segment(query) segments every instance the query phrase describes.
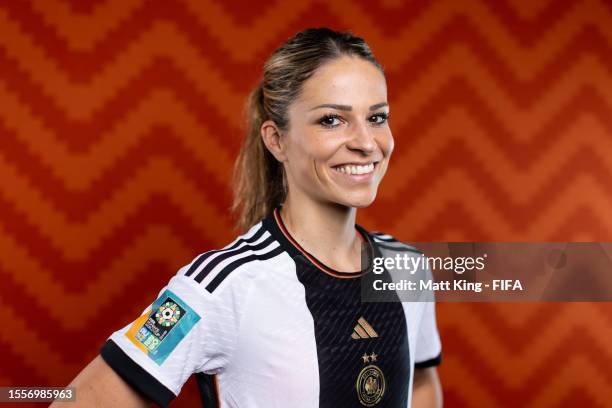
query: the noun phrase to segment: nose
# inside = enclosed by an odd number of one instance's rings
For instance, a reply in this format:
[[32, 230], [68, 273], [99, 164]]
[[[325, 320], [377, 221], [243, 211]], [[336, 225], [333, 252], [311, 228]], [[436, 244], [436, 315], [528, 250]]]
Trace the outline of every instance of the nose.
[[346, 146], [351, 150], [355, 151], [359, 151], [365, 154], [370, 154], [376, 150], [377, 144], [374, 136], [370, 129], [364, 124], [359, 124], [354, 127], [352, 135]]

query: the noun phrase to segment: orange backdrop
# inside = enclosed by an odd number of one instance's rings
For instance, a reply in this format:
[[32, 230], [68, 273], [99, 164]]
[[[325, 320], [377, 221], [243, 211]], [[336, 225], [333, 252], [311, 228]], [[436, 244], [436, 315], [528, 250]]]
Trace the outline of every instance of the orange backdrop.
[[[244, 99], [260, 74], [264, 58], [284, 40], [305, 27], [326, 25], [338, 29], [350, 29], [368, 41], [387, 71], [396, 151], [375, 205], [360, 214], [360, 223], [407, 240], [488, 240], [493, 241], [612, 240], [612, 4], [601, 1], [502, 0], [436, 1], [385, 0], [375, 4], [369, 0], [236, 2], [119, 0], [115, 1], [52, 0], [0, 2], [0, 240], [1, 350], [0, 385], [65, 385], [92, 358], [108, 335], [138, 315], [179, 267], [203, 251], [226, 244], [234, 236], [227, 210], [231, 200], [230, 171], [241, 137], [240, 119]], [[444, 351], [441, 373], [447, 407], [612, 407], [612, 306], [600, 303], [502, 304], [438, 304], [438, 316]], [[174, 406], [197, 404], [195, 383], [189, 382]]]

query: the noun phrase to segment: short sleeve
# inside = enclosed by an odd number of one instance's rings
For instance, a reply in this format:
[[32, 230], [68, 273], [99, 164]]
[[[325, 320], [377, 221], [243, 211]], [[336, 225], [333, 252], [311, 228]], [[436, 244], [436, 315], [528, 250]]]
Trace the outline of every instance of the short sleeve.
[[244, 297], [239, 288], [231, 287], [223, 291], [208, 292], [196, 280], [184, 275], [188, 265], [181, 269], [160, 292], [156, 300], [138, 317], [131, 323], [112, 334], [100, 350], [101, 357], [136, 391], [161, 406], [167, 406], [179, 393], [183, 385], [192, 374], [198, 372], [213, 374], [221, 370], [227, 365], [236, 343], [236, 334], [238, 330], [240, 303]]
[[423, 302], [423, 312], [418, 331], [415, 353], [415, 368], [425, 368], [441, 364], [441, 343], [437, 327], [435, 311], [435, 302]]

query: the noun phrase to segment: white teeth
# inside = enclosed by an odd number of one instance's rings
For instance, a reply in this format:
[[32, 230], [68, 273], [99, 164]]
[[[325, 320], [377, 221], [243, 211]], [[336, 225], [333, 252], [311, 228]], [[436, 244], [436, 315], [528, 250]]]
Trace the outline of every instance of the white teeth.
[[374, 169], [374, 165], [375, 164], [371, 163], [367, 165], [348, 165], [337, 167], [335, 167], [336, 170], [346, 174], [357, 175], [371, 173]]

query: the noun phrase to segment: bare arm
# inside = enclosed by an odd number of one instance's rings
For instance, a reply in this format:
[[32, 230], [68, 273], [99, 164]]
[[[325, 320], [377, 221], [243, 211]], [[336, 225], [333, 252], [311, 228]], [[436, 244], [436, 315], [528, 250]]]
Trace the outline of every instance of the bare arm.
[[82, 370], [69, 386], [75, 388], [76, 402], [54, 403], [50, 406], [54, 408], [103, 407], [119, 407], [134, 408], [147, 407], [151, 404], [137, 393], [115, 373], [115, 371], [98, 355], [89, 365]]
[[436, 367], [430, 367], [428, 368], [415, 369], [413, 386], [412, 405], [413, 408], [439, 408], [443, 406], [442, 390]]

